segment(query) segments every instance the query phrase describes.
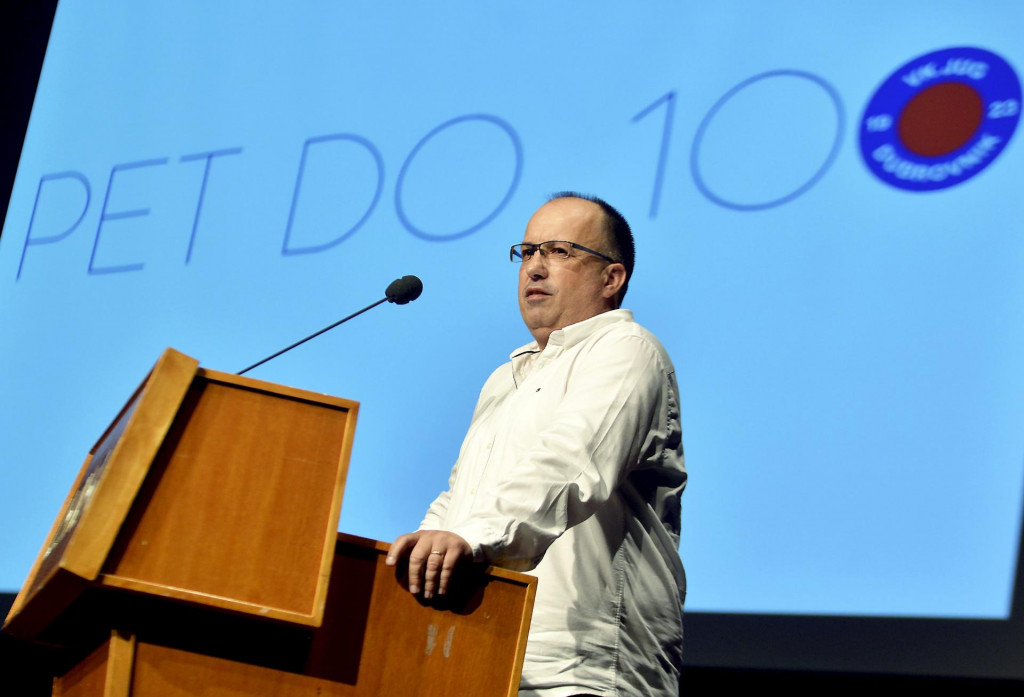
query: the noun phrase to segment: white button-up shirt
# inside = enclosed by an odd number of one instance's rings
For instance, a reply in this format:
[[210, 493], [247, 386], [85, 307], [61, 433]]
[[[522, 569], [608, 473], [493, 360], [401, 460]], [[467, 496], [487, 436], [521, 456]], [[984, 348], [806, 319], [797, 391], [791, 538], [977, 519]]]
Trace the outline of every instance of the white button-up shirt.
[[686, 482], [681, 435], [678, 389], [671, 361], [655, 336], [634, 322], [629, 310], [614, 310], [552, 333], [543, 352], [535, 342], [518, 350], [486, 381], [446, 491], [433, 502], [420, 528], [449, 530], [467, 539], [478, 559], [521, 570], [532, 570], [539, 582], [519, 695], [555, 697], [580, 693], [646, 696], [676, 694], [682, 655], [682, 605], [686, 581], [678, 553], [681, 494]]

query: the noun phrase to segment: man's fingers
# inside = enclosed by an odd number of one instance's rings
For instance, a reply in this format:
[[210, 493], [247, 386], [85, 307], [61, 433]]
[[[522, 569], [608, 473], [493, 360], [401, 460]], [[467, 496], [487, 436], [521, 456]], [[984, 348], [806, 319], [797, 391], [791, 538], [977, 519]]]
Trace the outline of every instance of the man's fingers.
[[454, 554], [447, 554], [442, 564], [439, 576], [439, 581], [438, 594], [442, 595], [446, 594], [449, 582], [454, 568], [457, 563], [458, 555]]
[[424, 562], [425, 571], [424, 574], [424, 598], [430, 599], [437, 588], [439, 572], [446, 554], [442, 549], [430, 548]]
[[394, 567], [403, 556], [408, 556], [408, 588], [411, 593], [418, 593], [422, 590], [425, 599], [431, 599], [435, 593], [442, 595], [446, 593], [454, 570], [462, 558], [472, 556], [472, 550], [466, 541], [458, 535], [443, 531], [420, 531], [400, 536], [392, 543], [386, 558], [386, 564]]
[[396, 565], [398, 560], [407, 552], [406, 550], [410, 545], [414, 544], [421, 533], [417, 532], [402, 535], [395, 540], [390, 547], [386, 559], [386, 565], [391, 566]]
[[435, 585], [436, 569], [436, 563], [434, 559], [438, 555], [430, 554], [433, 549], [433, 539], [436, 534], [425, 534], [419, 538], [409, 554], [409, 590], [413, 593], [418, 593], [422, 587], [426, 598], [431, 597]]
[[410, 592], [415, 593], [419, 592], [422, 572], [421, 568], [422, 560], [416, 557], [416, 551], [424, 534], [422, 530], [402, 535], [395, 540], [390, 547], [385, 560], [387, 566], [396, 566], [399, 560], [404, 556], [409, 555], [409, 563], [407, 571], [407, 581]]
[[447, 591], [450, 579], [457, 565], [465, 559], [471, 559], [473, 553], [472, 549], [466, 541], [461, 537], [457, 535], [452, 535], [449, 539], [450, 546], [448, 546], [444, 557], [439, 576], [439, 594], [444, 595]]

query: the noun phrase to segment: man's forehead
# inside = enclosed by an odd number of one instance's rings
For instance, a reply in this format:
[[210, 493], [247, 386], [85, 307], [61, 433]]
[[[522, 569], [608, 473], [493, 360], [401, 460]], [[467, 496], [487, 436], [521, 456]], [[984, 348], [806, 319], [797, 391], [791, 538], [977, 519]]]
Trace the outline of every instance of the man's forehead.
[[594, 242], [600, 239], [603, 233], [603, 211], [596, 203], [576, 198], [560, 198], [549, 202], [540, 207], [527, 224], [523, 240], [527, 242], [541, 242], [551, 240], [565, 240], [577, 242]]

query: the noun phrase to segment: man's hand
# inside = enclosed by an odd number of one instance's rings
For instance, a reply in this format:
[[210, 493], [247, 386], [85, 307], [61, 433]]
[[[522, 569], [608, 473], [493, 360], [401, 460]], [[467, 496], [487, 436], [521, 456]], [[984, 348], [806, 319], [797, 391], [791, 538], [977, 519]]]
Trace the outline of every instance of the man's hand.
[[394, 567], [403, 556], [408, 556], [408, 588], [411, 593], [418, 593], [422, 587], [424, 599], [433, 597], [435, 590], [440, 595], [445, 595], [453, 571], [457, 564], [463, 560], [472, 558], [472, 548], [461, 536], [445, 531], [424, 530], [403, 535], [396, 539], [392, 544], [386, 558], [386, 564]]

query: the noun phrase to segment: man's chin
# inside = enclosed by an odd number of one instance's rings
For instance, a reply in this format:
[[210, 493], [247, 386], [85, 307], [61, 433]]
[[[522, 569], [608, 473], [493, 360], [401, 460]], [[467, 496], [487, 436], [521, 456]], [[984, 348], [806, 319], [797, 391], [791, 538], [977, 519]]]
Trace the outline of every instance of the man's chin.
[[527, 327], [531, 332], [551, 326], [551, 318], [539, 308], [535, 306], [529, 306], [524, 304], [521, 308], [521, 313], [523, 320]]

